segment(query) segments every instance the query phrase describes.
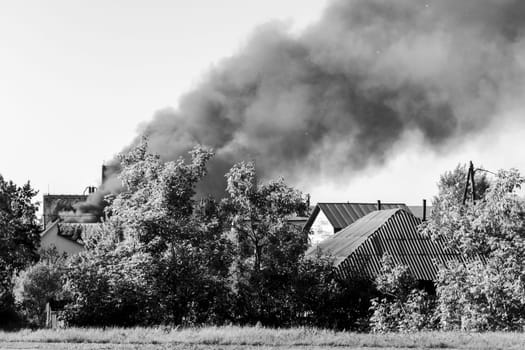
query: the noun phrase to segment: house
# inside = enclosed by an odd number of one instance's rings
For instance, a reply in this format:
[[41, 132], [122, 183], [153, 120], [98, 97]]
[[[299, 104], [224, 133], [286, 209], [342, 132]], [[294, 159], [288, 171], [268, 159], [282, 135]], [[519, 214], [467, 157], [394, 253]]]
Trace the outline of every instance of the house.
[[49, 225], [59, 219], [67, 219], [76, 215], [76, 206], [81, 203], [86, 201], [89, 195], [82, 194], [78, 195], [66, 194], [45, 194], [43, 197], [43, 218], [44, 230]]
[[445, 248], [445, 244], [433, 240], [418, 233], [418, 227], [422, 221], [405, 208], [372, 211], [369, 213], [307, 251], [306, 256], [313, 256], [319, 253], [330, 254], [334, 259], [335, 267], [340, 277], [347, 279], [356, 277], [373, 279], [380, 273], [382, 257], [386, 254], [391, 255], [395, 263], [406, 265], [417, 281], [433, 281], [438, 271], [439, 264], [460, 258], [457, 254]]
[[89, 221], [93, 222], [98, 221], [98, 218], [92, 214], [79, 213], [77, 209], [78, 205], [86, 201], [89, 194], [93, 193], [97, 188], [88, 186], [84, 194], [45, 194], [43, 197], [43, 215], [42, 219], [43, 227], [43, 231], [40, 235], [41, 240], [40, 245], [41, 249], [56, 248], [60, 254], [64, 253], [68, 255], [75, 254], [85, 249], [84, 246], [84, 239], [100, 227], [100, 224], [88, 224], [83, 222]]
[[84, 250], [85, 248], [84, 244], [86, 239], [91, 235], [95, 234], [100, 228], [100, 223], [71, 223], [63, 222], [59, 220], [55, 220], [41, 233], [40, 242], [40, 249], [50, 249], [55, 248], [59, 254], [63, 254], [72, 255]]
[[401, 208], [409, 210], [405, 204], [399, 203], [382, 203], [379, 201], [376, 203], [318, 203], [314, 208], [304, 227], [304, 231], [312, 231], [309, 236], [311, 245], [315, 245], [343, 229], [362, 217], [370, 213], [379, 209], [388, 209]]
[[79, 213], [77, 209], [80, 204], [87, 201], [89, 194], [95, 193], [96, 187], [89, 186], [86, 188], [88, 194], [47, 194], [43, 195], [43, 215], [42, 219], [44, 230], [52, 223], [59, 219], [66, 222], [96, 222], [100, 220], [95, 214], [85, 213]]

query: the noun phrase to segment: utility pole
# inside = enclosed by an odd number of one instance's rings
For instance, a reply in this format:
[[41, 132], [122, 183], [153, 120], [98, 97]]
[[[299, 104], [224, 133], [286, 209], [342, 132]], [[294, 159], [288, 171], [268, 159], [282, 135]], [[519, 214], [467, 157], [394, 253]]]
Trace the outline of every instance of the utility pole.
[[474, 175], [475, 171], [474, 168], [473, 163], [471, 160], [470, 163], [467, 175], [467, 181], [465, 187], [464, 195], [463, 200], [463, 205], [467, 204], [466, 203], [467, 198], [468, 194], [469, 182], [472, 182], [472, 202], [474, 203], [476, 199], [475, 196], [475, 184]]

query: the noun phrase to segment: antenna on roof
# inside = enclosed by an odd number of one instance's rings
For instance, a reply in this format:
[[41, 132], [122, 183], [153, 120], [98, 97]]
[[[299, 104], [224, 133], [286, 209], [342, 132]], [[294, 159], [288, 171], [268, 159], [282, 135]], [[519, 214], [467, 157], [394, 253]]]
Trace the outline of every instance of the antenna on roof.
[[382, 208], [381, 201], [379, 200], [377, 200], [377, 210], [382, 210]]

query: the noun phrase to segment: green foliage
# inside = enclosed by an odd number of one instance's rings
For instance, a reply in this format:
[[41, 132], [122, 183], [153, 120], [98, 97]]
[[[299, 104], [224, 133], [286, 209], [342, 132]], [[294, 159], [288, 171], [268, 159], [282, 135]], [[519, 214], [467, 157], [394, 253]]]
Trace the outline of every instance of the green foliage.
[[378, 291], [383, 294], [389, 296], [399, 299], [405, 299], [408, 295], [415, 285], [415, 281], [410, 272], [408, 267], [404, 265], [396, 264], [391, 255], [386, 254], [382, 257], [381, 264], [381, 272], [377, 277], [375, 282]]
[[120, 177], [126, 190], [109, 200], [107, 211], [108, 218], [101, 235], [87, 242], [88, 250], [71, 261], [68, 273], [68, 288], [75, 300], [69, 307], [66, 314], [70, 323], [82, 325], [130, 325], [159, 323], [190, 324], [222, 321], [229, 310], [229, 292], [226, 285], [231, 257], [229, 241], [224, 237], [224, 218], [217, 203], [212, 200], [204, 200], [196, 203], [194, 198], [196, 184], [206, 173], [206, 162], [214, 155], [211, 151], [199, 147], [190, 152], [191, 159], [188, 164], [181, 158], [173, 162], [162, 162], [158, 156], [147, 153], [147, 142], [143, 142], [128, 153], [121, 155], [122, 169]]
[[445, 330], [473, 330], [477, 331], [500, 330], [522, 330], [525, 325], [525, 312], [524, 287], [525, 277], [522, 265], [512, 264], [500, 264], [499, 260], [488, 259], [486, 263], [474, 262], [463, 264], [452, 264], [440, 271], [437, 282], [437, 294], [438, 298], [437, 313], [441, 328]]
[[40, 236], [35, 214], [37, 210], [37, 205], [32, 203], [32, 200], [37, 193], [31, 187], [29, 183], [19, 187], [11, 181], [6, 181], [0, 174], [0, 326], [5, 325], [13, 316], [13, 300], [12, 290], [13, 286], [12, 277], [38, 259], [37, 249], [39, 244]]
[[160, 321], [157, 308], [158, 302], [157, 296], [150, 287], [155, 282], [154, 278], [155, 262], [150, 255], [135, 250], [133, 245], [125, 243], [119, 244], [115, 241], [112, 230], [103, 228], [98, 237], [92, 237], [96, 244], [91, 243], [91, 248], [72, 257], [68, 261], [66, 272], [66, 291], [72, 296], [72, 302], [68, 304], [64, 313], [65, 320], [71, 325], [94, 326], [102, 326], [115, 325], [130, 326], [138, 324], [152, 324]]
[[[223, 201], [223, 206], [231, 219], [236, 247], [236, 257], [233, 276], [238, 318], [242, 322], [252, 323], [261, 322], [266, 325], [289, 325], [303, 315], [307, 315], [312, 312], [312, 302], [299, 290], [309, 281], [319, 288], [319, 281], [326, 277], [326, 269], [332, 265], [320, 260], [316, 263], [302, 259], [308, 244], [308, 235], [299, 228], [287, 222], [287, 218], [293, 215], [303, 215], [307, 209], [306, 201], [302, 193], [286, 185], [282, 179], [264, 184], [259, 184], [256, 179], [255, 164], [242, 162], [237, 164], [226, 174], [228, 198]], [[317, 295], [325, 293], [316, 289]]]
[[[451, 171], [447, 171], [441, 175], [438, 184], [438, 197], [434, 198], [434, 201], [439, 200], [439, 198], [445, 194], [449, 195], [455, 202], [459, 204], [463, 202], [464, 195], [467, 182], [468, 166], [467, 164], [459, 164]], [[475, 199], [483, 199], [490, 185], [486, 172], [477, 169], [474, 176], [475, 186]], [[467, 193], [467, 198], [472, 198], [472, 184], [470, 184]]]
[[423, 227], [423, 233], [437, 239], [442, 239], [448, 243], [449, 247], [464, 254], [473, 255], [493, 256], [503, 254], [517, 254], [523, 258], [525, 250], [525, 201], [516, 192], [524, 181], [523, 177], [515, 170], [500, 171], [484, 197], [474, 203], [469, 202], [465, 205], [458, 203], [455, 199], [453, 191], [443, 191], [435, 203], [431, 217]]
[[466, 205], [458, 204], [455, 200], [454, 192], [445, 190], [441, 192], [431, 218], [423, 227], [423, 233], [446, 242], [451, 249], [468, 258], [466, 262], [452, 263], [442, 267], [437, 283], [438, 304], [437, 309], [441, 327], [445, 329], [491, 330], [522, 329], [524, 325], [523, 315], [525, 310], [525, 200], [516, 193], [525, 180], [516, 169], [499, 172], [482, 198], [474, 203], [468, 201]]
[[396, 264], [390, 255], [387, 254], [382, 257], [382, 269], [375, 282], [377, 289], [382, 295], [381, 297], [372, 299], [371, 304], [372, 315], [370, 318], [370, 323], [372, 331], [381, 333], [390, 332], [411, 332], [433, 328], [433, 316], [434, 300], [425, 291], [416, 289], [416, 285], [415, 281], [411, 275], [407, 266]]
[[225, 220], [218, 205], [214, 200], [209, 199], [202, 201], [195, 206], [194, 212], [190, 219], [190, 225], [184, 235], [180, 237], [178, 242], [174, 242], [169, 249], [159, 261], [162, 268], [161, 283], [163, 290], [163, 305], [169, 318], [167, 321], [172, 324], [194, 325], [199, 324], [220, 324], [231, 320], [231, 304], [229, 284], [229, 270], [233, 257], [232, 243], [225, 237]]
[[214, 153], [203, 148], [196, 148], [191, 152], [189, 161], [162, 162], [158, 157], [147, 152], [147, 143], [143, 143], [121, 157], [122, 166], [121, 179], [126, 190], [112, 198], [107, 198], [106, 219], [99, 234], [91, 234], [85, 242], [87, 250], [68, 260], [66, 275], [66, 289], [72, 299], [63, 315], [71, 325], [117, 325], [126, 326], [163, 323], [177, 325], [222, 324], [232, 322], [243, 324], [261, 323], [274, 326], [317, 325], [325, 327], [348, 328], [367, 312], [370, 286], [360, 283], [345, 283], [336, 280], [331, 257], [306, 258], [303, 254], [308, 246], [308, 233], [287, 221], [290, 216], [307, 214], [307, 202], [300, 192], [286, 185], [282, 179], [264, 184], [257, 183], [254, 164], [240, 163], [234, 166], [226, 176], [228, 197], [219, 203], [212, 199], [195, 199], [195, 185], [206, 173], [206, 163]]
[[36, 264], [21, 272], [16, 278], [14, 292], [16, 300], [19, 305], [26, 320], [32, 325], [43, 326], [45, 322], [45, 307], [47, 302], [64, 299], [63, 290], [63, 284], [62, 280], [64, 269], [60, 262], [52, 263], [46, 260], [42, 260]]
[[290, 264], [294, 265], [308, 247], [308, 235], [299, 228], [287, 222], [287, 218], [293, 215], [304, 215], [308, 208], [306, 201], [302, 193], [286, 185], [283, 179], [272, 181], [267, 184], [258, 184], [256, 180], [256, 172], [254, 164], [241, 162], [233, 166], [226, 176], [228, 197], [223, 204], [229, 212], [236, 235], [236, 240], [240, 247], [239, 254], [242, 263], [258, 274], [263, 269], [271, 269], [275, 270], [291, 268]]

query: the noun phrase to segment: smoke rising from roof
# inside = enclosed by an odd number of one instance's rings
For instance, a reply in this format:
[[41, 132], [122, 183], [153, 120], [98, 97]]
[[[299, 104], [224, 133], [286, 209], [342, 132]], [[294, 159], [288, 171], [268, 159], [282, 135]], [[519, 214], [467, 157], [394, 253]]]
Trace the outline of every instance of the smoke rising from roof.
[[[257, 28], [244, 47], [212, 69], [197, 87], [182, 97], [177, 108], [160, 110], [149, 123], [141, 127], [140, 133], [148, 136], [151, 150], [165, 160], [177, 159], [198, 143], [213, 147], [217, 152], [202, 192], [220, 194], [224, 188], [224, 174], [235, 161], [255, 159], [261, 178], [284, 176], [288, 182], [299, 186], [307, 176], [309, 183], [322, 175], [337, 180], [362, 170], [371, 165], [381, 165], [408, 134], [418, 134], [431, 149], [443, 150], [466, 135], [487, 128], [522, 88], [525, 62], [525, 2], [505, 0], [435, 0], [431, 1], [341, 0], [330, 3], [319, 21], [298, 34], [292, 34], [283, 23], [270, 23]], [[141, 140], [139, 135], [129, 147]]]

